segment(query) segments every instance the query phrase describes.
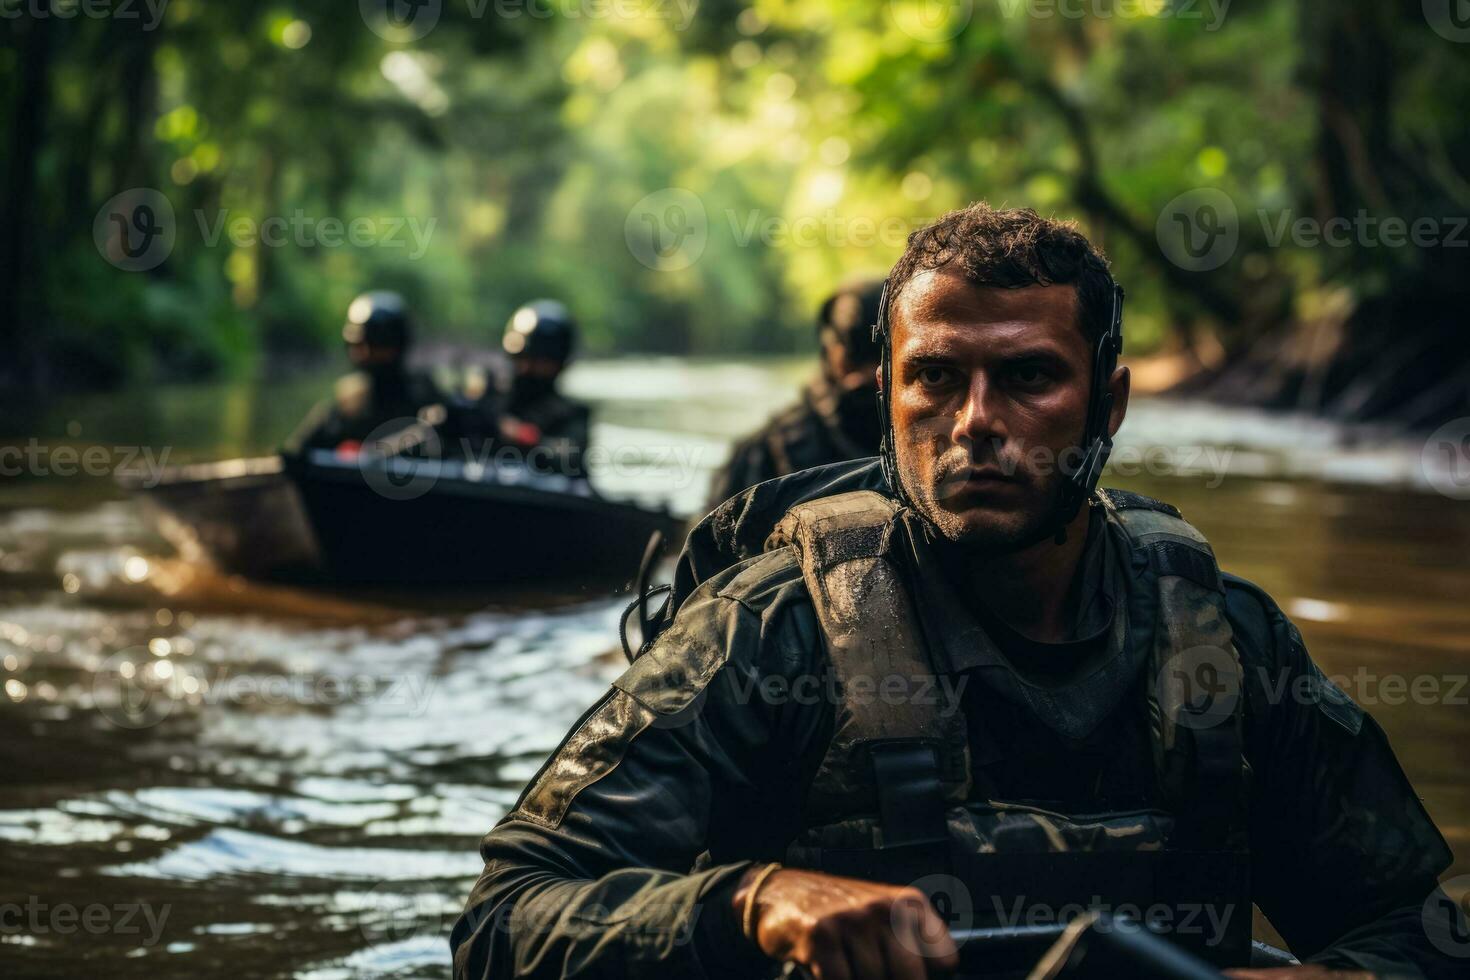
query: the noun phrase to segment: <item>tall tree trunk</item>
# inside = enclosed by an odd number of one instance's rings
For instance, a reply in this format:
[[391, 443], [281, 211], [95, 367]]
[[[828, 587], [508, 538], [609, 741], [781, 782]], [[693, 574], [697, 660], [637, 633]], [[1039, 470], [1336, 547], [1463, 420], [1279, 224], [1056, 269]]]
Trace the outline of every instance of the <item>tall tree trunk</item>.
[[0, 209], [0, 350], [7, 352], [0, 359], [0, 396], [12, 392], [18, 401], [29, 398], [44, 385], [44, 368], [36, 340], [46, 313], [43, 286], [45, 272], [36, 225], [37, 162], [46, 139], [45, 122], [49, 105], [54, 17], [27, 17], [12, 21], [12, 30], [21, 37], [19, 78], [6, 155], [10, 162], [6, 175], [6, 191]]
[[122, 113], [118, 155], [114, 161], [113, 175], [114, 193], [138, 186], [144, 186], [156, 176], [151, 159], [153, 120], [156, 113], [156, 74], [154, 68], [154, 56], [161, 31], [157, 26], [151, 30], [144, 29], [141, 22], [117, 20], [115, 29], [123, 50], [121, 76]]

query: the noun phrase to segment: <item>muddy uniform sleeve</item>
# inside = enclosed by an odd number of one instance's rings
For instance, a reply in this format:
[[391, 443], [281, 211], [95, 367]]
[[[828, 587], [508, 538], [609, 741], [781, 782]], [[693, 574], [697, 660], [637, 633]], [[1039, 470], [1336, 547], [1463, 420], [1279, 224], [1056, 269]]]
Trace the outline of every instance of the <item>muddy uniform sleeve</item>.
[[770, 972], [770, 963], [740, 937], [728, 900], [750, 859], [775, 859], [797, 820], [800, 787], [825, 723], [822, 711], [769, 696], [769, 673], [804, 674], [818, 645], [812, 610], [768, 593], [794, 592], [790, 573], [754, 603], [748, 591], [719, 595], [718, 579], [694, 593], [666, 633], [580, 721], [526, 790], [517, 806], [482, 842], [485, 869], [451, 938], [456, 978], [663, 977], [748, 977]]
[[1248, 583], [1229, 578], [1229, 609], [1244, 663], [1247, 720], [1246, 751], [1253, 772], [1251, 844], [1253, 885], [1257, 904], [1301, 959], [1344, 969], [1365, 969], [1383, 976], [1437, 977], [1463, 976], [1464, 962], [1446, 955], [1429, 940], [1421, 910], [1453, 856], [1400, 767], [1381, 728], [1347, 694], [1330, 682], [1310, 659], [1299, 632], [1265, 594]]

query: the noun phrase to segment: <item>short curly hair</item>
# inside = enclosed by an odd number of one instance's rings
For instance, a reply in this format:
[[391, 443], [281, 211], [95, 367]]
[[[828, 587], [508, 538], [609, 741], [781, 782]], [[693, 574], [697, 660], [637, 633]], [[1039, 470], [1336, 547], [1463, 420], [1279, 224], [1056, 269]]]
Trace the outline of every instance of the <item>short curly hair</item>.
[[951, 211], [909, 235], [905, 252], [889, 273], [889, 310], [903, 288], [917, 273], [942, 268], [952, 269], [974, 285], [1007, 288], [1054, 284], [1075, 285], [1078, 298], [1079, 324], [1090, 343], [1099, 339], [1111, 328], [1113, 282], [1106, 257], [1078, 231], [1075, 223], [1042, 218], [1034, 209], [995, 209], [984, 202], [976, 202], [965, 208]]

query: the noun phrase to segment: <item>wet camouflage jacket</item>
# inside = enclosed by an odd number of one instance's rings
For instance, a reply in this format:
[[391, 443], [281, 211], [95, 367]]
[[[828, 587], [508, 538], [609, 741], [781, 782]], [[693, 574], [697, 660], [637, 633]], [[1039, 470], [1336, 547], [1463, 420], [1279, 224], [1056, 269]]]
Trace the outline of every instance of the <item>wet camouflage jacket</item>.
[[[485, 868], [451, 937], [456, 978], [589, 976], [746, 977], [770, 974], [771, 967], [742, 935], [728, 904], [736, 883], [751, 861], [780, 860], [803, 825], [801, 804], [834, 726], [831, 701], [751, 696], [822, 673], [825, 654], [802, 575], [789, 549], [760, 553], [766, 534], [790, 505], [854, 489], [883, 489], [875, 461], [827, 467], [755, 488], [711, 515], [694, 530], [677, 568], [672, 620], [659, 640], [582, 719], [523, 794], [517, 806], [481, 843]], [[1246, 581], [1226, 575], [1227, 609], [1245, 671], [1245, 754], [1251, 770], [1250, 835], [1253, 898], [1299, 957], [1343, 968], [1363, 968], [1394, 976], [1461, 976], [1464, 961], [1451, 960], [1428, 942], [1420, 909], [1452, 857], [1398, 765], [1379, 726], [1321, 677], [1296, 630], [1266, 594]], [[1272, 693], [1282, 682], [1313, 697], [1284, 699]], [[1043, 719], [1016, 720], [1043, 730]]]

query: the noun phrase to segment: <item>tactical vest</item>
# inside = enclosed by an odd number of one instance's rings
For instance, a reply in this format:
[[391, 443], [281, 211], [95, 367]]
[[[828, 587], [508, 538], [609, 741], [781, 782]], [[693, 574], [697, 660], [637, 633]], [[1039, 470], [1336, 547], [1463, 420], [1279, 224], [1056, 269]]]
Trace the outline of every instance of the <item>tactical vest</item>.
[[1133, 494], [1098, 491], [1105, 520], [1121, 528], [1129, 546], [1128, 643], [1147, 644], [1147, 707], [1151, 724], [1157, 807], [1125, 813], [1060, 813], [1013, 801], [979, 798], [971, 782], [969, 728], [953, 687], [936, 684], [937, 667], [915, 612], [905, 561], [909, 528], [895, 500], [863, 490], [802, 504], [788, 511], [767, 546], [793, 546], [827, 646], [837, 699], [834, 734], [807, 795], [804, 830], [788, 848], [787, 865], [900, 884], [919, 884], [956, 926], [1049, 924], [1094, 904], [1138, 918], [1163, 917], [1171, 938], [1220, 964], [1247, 962], [1251, 936], [1240, 665], [1225, 612], [1223, 586], [1211, 548], [1172, 507]]

